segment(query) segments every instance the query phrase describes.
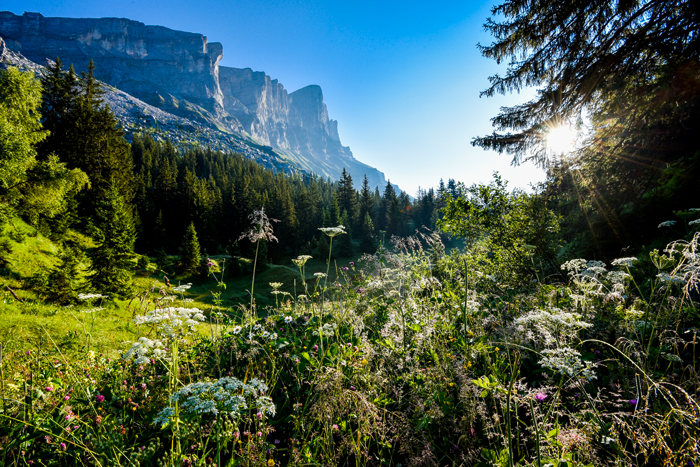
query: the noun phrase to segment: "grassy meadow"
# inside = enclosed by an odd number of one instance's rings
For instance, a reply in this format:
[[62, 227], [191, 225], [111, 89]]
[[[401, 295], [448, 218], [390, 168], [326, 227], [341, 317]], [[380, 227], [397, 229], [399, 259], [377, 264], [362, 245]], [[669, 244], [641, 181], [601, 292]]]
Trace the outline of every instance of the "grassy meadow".
[[697, 331], [698, 232], [689, 241], [673, 243], [664, 251], [607, 263], [574, 259], [563, 264], [561, 280], [511, 284], [488, 272], [471, 249], [446, 251], [437, 235], [399, 239], [362, 258], [323, 259], [300, 256], [286, 265], [267, 265], [252, 272], [250, 260], [210, 256], [202, 274], [182, 278], [170, 270], [178, 258], [142, 258], [133, 264], [137, 294], [125, 301], [84, 294], [78, 306], [47, 305], [24, 286], [25, 280], [54, 261], [52, 243], [18, 220], [6, 236], [11, 255], [4, 271], [0, 310], [1, 361], [0, 464], [10, 466], [113, 465], [224, 466], [500, 466], [697, 465], [700, 424], [696, 346]]

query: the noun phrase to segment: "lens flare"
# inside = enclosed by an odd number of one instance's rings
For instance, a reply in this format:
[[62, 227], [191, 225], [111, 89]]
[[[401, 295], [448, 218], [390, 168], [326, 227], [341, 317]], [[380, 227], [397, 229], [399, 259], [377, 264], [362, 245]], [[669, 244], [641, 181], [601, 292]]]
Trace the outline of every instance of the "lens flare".
[[574, 129], [567, 125], [563, 125], [552, 129], [548, 131], [546, 140], [547, 148], [554, 154], [562, 154], [572, 151], [575, 145], [576, 135]]

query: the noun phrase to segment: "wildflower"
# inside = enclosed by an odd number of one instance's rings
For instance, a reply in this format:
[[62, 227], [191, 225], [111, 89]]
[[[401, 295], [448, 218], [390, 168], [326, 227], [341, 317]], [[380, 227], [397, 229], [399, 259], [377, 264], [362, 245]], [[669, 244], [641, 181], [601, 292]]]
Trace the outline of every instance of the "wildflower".
[[689, 222], [688, 221], [688, 225], [693, 225], [700, 224], [700, 219], [697, 219], [693, 220]]
[[83, 293], [79, 293], [78, 295], [78, 299], [82, 301], [96, 299], [102, 298], [106, 298], [108, 297], [100, 294], [90, 293], [87, 294]]
[[676, 224], [678, 222], [674, 220], [668, 220], [670, 221], [666, 221], [659, 224], [657, 228], [668, 227], [670, 227]]
[[291, 316], [286, 316], [284, 319], [285, 323], [289, 323], [293, 321], [293, 317]]
[[337, 424], [333, 424], [332, 427], [333, 431], [338, 431], [339, 429], [338, 425]]
[[26, 355], [30, 355], [31, 353], [30, 349], [29, 351], [28, 349], [26, 352]]
[[45, 389], [48, 393], [49, 392], [53, 391], [53, 387], [49, 386], [45, 387]]
[[537, 393], [535, 396], [536, 400], [540, 402], [543, 402], [547, 397], [547, 395], [543, 393]]
[[267, 463], [269, 467], [273, 467], [275, 465], [275, 461], [272, 459], [268, 459]]
[[71, 396], [68, 395], [64, 396], [63, 400], [66, 401], [67, 401], [71, 398], [69, 397]]
[[268, 331], [264, 331], [262, 335], [263, 338], [265, 338], [269, 337], [270, 333]]
[[277, 340], [278, 336], [278, 334], [277, 333], [273, 333], [270, 337], [271, 340]]
[[542, 366], [553, 370], [563, 375], [576, 376], [582, 376], [590, 380], [597, 378], [593, 372], [594, 364], [588, 361], [583, 362], [580, 358], [580, 353], [577, 351], [568, 347], [563, 347], [552, 350], [548, 349], [541, 351], [545, 357], [539, 362]]
[[284, 283], [276, 282], [272, 282], [268, 284], [272, 287], [272, 288], [276, 290], [276, 289], [280, 288], [283, 284]]
[[630, 400], [629, 401], [630, 405], [635, 406], [636, 406], [638, 402], [636, 399], [632, 399]]
[[300, 267], [300, 268], [304, 266], [306, 262], [310, 259], [312, 259], [312, 256], [308, 255], [299, 255], [296, 259], [292, 259], [292, 261], [296, 266]]
[[259, 420], [262, 419], [263, 415], [261, 412], [258, 412], [256, 415], [256, 416]]
[[62, 451], [66, 451], [66, 444], [62, 442], [60, 444], [60, 448]]
[[247, 237], [251, 243], [255, 243], [261, 240], [265, 240], [269, 242], [278, 240], [273, 234], [273, 230], [271, 222], [280, 222], [276, 219], [268, 218], [264, 211], [264, 207], [258, 211], [254, 211], [249, 217], [253, 226], [255, 226], [248, 231], [243, 233], [237, 240], [241, 240]]
[[633, 263], [637, 261], [637, 257], [628, 257], [624, 258], [620, 258], [613, 260], [611, 264], [614, 266], [623, 266], [628, 267], [628, 268], [633, 266]]
[[345, 227], [342, 225], [340, 225], [336, 227], [331, 227], [319, 228], [322, 232], [332, 238], [338, 235], [345, 234]]
[[365, 359], [363, 359], [362, 362], [361, 362], [363, 366], [367, 364], [367, 360]]
[[318, 345], [314, 345], [312, 349], [315, 352], [317, 352], [319, 348]]
[[255, 326], [254, 324], [253, 330], [255, 330], [255, 331], [260, 329], [261, 327], [261, 325], [260, 324], [256, 324]]
[[354, 266], [355, 263], [353, 262], [348, 263], [352, 266]]
[[233, 329], [233, 334], [239, 334], [241, 332], [242, 328], [241, 326], [235, 326]]
[[274, 444], [280, 444], [280, 440], [279, 439], [275, 439], [274, 442]]
[[321, 272], [316, 272], [318, 273], [314, 273], [314, 276], [318, 278], [322, 278], [326, 277], [326, 274]]
[[52, 442], [52, 438], [49, 436], [44, 436], [44, 438], [47, 444], [51, 444]]
[[257, 436], [260, 437], [262, 437], [262, 432], [257, 432]]

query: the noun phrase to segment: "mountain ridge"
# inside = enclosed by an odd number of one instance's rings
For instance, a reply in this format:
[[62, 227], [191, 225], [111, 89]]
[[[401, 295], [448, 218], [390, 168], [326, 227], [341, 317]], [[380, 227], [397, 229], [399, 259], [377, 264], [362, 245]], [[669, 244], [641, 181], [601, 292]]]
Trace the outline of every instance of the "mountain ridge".
[[121, 18], [61, 18], [45, 17], [38, 13], [25, 13], [21, 16], [8, 12], [0, 12], [0, 37], [4, 38], [8, 48], [38, 64], [57, 57], [67, 64], [73, 64], [77, 71], [85, 71], [90, 60], [95, 62], [95, 77], [144, 103], [167, 113], [202, 125], [218, 135], [219, 140], [231, 139], [260, 148], [269, 148], [281, 159], [324, 177], [338, 180], [345, 167], [358, 188], [366, 174], [372, 187], [384, 187], [387, 183], [383, 173], [355, 159], [349, 147], [342, 145], [338, 132], [338, 122], [329, 118], [320, 85], [310, 85], [289, 94], [280, 82], [264, 73], [247, 68], [224, 67], [219, 64], [223, 56], [223, 44], [211, 42], [202, 34], [174, 30], [161, 26], [148, 26], [140, 22]]

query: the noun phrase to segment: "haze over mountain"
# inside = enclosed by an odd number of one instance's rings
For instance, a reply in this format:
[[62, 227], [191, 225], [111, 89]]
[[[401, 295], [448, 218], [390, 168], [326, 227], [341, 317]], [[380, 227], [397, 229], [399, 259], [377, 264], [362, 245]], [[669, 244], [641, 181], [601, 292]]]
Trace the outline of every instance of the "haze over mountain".
[[[372, 187], [387, 185], [383, 173], [355, 159], [349, 147], [341, 145], [337, 121], [329, 118], [321, 87], [312, 84], [289, 94], [282, 84], [262, 72], [221, 66], [219, 62], [223, 56], [223, 45], [217, 42], [210, 42], [201, 34], [178, 31], [159, 26], [147, 26], [140, 22], [116, 18], [87, 19], [73, 18], [47, 18], [38, 13], [25, 13], [21, 16], [8, 12], [0, 12], [0, 34], [9, 49], [38, 64], [60, 57], [64, 64], [73, 64], [77, 71], [85, 71], [90, 60], [95, 62], [95, 77], [135, 98], [130, 105], [140, 107], [143, 103], [199, 125], [190, 125], [192, 131], [202, 133], [202, 127], [219, 134], [218, 139], [250, 144], [259, 151], [268, 152], [294, 163], [304, 170], [337, 179], [345, 166], [358, 188], [366, 174]], [[154, 117], [145, 121], [156, 127], [159, 122], [152, 112], [144, 112]], [[188, 128], [180, 123], [180, 134]]]

